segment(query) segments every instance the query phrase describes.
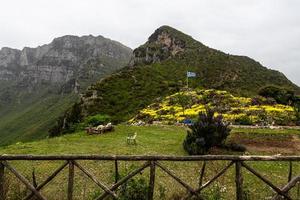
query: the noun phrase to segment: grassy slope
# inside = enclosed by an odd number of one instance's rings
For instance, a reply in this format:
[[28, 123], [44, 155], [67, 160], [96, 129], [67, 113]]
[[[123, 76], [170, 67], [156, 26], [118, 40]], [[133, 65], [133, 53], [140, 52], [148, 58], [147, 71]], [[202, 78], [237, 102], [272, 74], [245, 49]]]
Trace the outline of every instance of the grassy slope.
[[69, 94], [70, 95], [50, 95], [38, 97], [32, 99], [28, 102], [22, 102], [22, 104], [17, 104], [13, 107], [8, 107], [0, 116], [0, 145], [4, 145], [9, 144], [16, 141], [28, 141], [45, 138], [47, 136], [48, 128], [55, 123], [57, 116], [60, 115], [76, 101], [77, 97], [73, 95]]
[[[170, 126], [166, 127], [157, 127], [153, 126], [149, 127], [138, 127], [119, 125], [121, 126], [117, 126], [116, 131], [112, 133], [103, 135], [93, 135], [89, 136], [82, 132], [59, 137], [46, 139], [39, 141], [27, 143], [21, 143], [1, 148], [0, 153], [13, 154], [67, 154], [162, 154], [183, 155], [184, 153], [183, 149], [181, 146], [181, 142], [185, 136], [185, 129]], [[138, 145], [136, 146], [128, 146], [126, 143], [127, 134], [137, 132], [138, 136], [137, 135]]]

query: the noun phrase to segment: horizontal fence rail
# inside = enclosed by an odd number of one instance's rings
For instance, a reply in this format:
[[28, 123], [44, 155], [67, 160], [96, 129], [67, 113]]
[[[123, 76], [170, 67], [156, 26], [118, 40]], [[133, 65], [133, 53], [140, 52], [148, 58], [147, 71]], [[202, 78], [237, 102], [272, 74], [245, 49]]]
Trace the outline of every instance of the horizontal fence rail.
[[[79, 171], [102, 190], [102, 193], [92, 199], [100, 200], [109, 197], [113, 199], [119, 199], [118, 190], [130, 180], [145, 170], [149, 168], [149, 178], [147, 194], [147, 199], [151, 200], [155, 199], [154, 195], [155, 183], [158, 177], [156, 171], [158, 169], [186, 190], [186, 196], [182, 199], [190, 199], [193, 197], [199, 197], [196, 199], [203, 199], [201, 195], [202, 191], [206, 189], [210, 186], [219, 178], [225, 174], [230, 168], [234, 168], [235, 199], [240, 200], [245, 199], [243, 183], [244, 181], [243, 170], [258, 178], [261, 182], [271, 188], [275, 192], [271, 200], [289, 199], [293, 199], [289, 193], [291, 189], [297, 186], [299, 187], [300, 175], [293, 176], [293, 162], [300, 161], [300, 156], [250, 156], [218, 155], [188, 156], [150, 155], [147, 156], [143, 155], [0, 155], [0, 200], [10, 199], [7, 197], [6, 174], [10, 173], [25, 186], [28, 191], [24, 197], [20, 198], [25, 200], [34, 199], [39, 199], [44, 200], [48, 199], [41, 191], [46, 188], [49, 183], [63, 171], [67, 171], [67, 190], [66, 199], [71, 200], [75, 199], [74, 194], [76, 187], [74, 187], [75, 181], [75, 174]], [[287, 181], [285, 185], [280, 187], [275, 185], [273, 182], [249, 165], [249, 162], [257, 162], [260, 161], [264, 162], [273, 161], [278, 161], [287, 162], [289, 167], [287, 177]], [[29, 162], [40, 161], [47, 161], [51, 162], [58, 161], [64, 162], [58, 167], [46, 178], [38, 183], [36, 179], [35, 171], [32, 171], [32, 180], [22, 174], [14, 165], [14, 161], [25, 161]], [[173, 162], [181, 162], [196, 161], [203, 162], [202, 166], [199, 171], [198, 183], [198, 187], [192, 186], [180, 177], [175, 174], [170, 168], [163, 163], [164, 161]], [[113, 167], [115, 179], [113, 184], [109, 185], [98, 178], [102, 178], [95, 176], [94, 171], [82, 165], [81, 161], [108, 161], [113, 162]], [[204, 182], [204, 175], [207, 169], [207, 163], [213, 161], [227, 161], [223, 168], [218, 170], [210, 179]], [[121, 161], [131, 162], [140, 161], [139, 166], [129, 172], [124, 176], [120, 176], [119, 170]]]

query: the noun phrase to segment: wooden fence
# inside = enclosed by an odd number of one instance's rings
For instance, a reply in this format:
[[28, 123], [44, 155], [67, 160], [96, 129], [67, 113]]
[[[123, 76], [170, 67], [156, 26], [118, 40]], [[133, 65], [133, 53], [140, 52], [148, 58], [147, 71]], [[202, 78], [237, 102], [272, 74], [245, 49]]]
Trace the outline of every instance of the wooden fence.
[[[293, 177], [292, 176], [293, 167], [292, 162], [300, 161], [300, 156], [244, 156], [222, 155], [188, 156], [127, 156], [93, 155], [53, 155], [49, 156], [39, 155], [0, 155], [0, 200], [4, 200], [5, 196], [4, 192], [6, 171], [9, 171], [31, 191], [24, 199], [28, 200], [35, 196], [35, 199], [45, 200], [47, 198], [40, 193], [41, 189], [47, 186], [50, 181], [60, 173], [63, 169], [68, 168], [68, 179], [67, 200], [73, 200], [74, 182], [74, 168], [76, 167], [104, 191], [104, 192], [95, 199], [100, 200], [110, 196], [114, 199], [119, 199], [116, 192], [119, 187], [123, 185], [129, 180], [147, 168], [150, 168], [148, 191], [148, 199], [152, 200], [155, 186], [156, 168], [160, 168], [163, 172], [172, 178], [188, 191], [185, 200], [195, 196], [201, 199], [200, 193], [209, 186], [227, 171], [230, 167], [235, 167], [235, 179], [236, 199], [241, 200], [244, 198], [243, 191], [243, 175], [241, 169], [244, 168], [274, 190], [276, 194], [273, 198], [273, 200], [283, 199], [293, 199], [289, 196], [289, 192], [300, 180], [300, 175]], [[16, 169], [11, 163], [11, 161], [57, 161], [59, 160], [65, 162], [59, 167], [47, 178], [41, 183], [37, 185], [33, 184], [20, 173]], [[247, 164], [246, 162], [263, 161], [284, 161], [289, 163], [288, 183], [282, 187], [278, 187], [269, 180]], [[180, 162], [195, 161], [204, 161], [199, 176], [199, 188], [194, 188], [173, 173], [172, 171], [162, 164], [162, 161]], [[87, 169], [80, 165], [78, 161], [82, 161], [84, 160], [110, 161], [114, 162], [115, 178], [115, 182], [113, 185], [109, 186], [100, 181]], [[205, 170], [208, 161], [229, 161], [229, 164], [227, 165], [217, 173], [208, 181], [203, 184], [203, 177]], [[143, 161], [142, 165], [128, 173], [125, 177], [119, 178], [118, 163], [122, 161]]]

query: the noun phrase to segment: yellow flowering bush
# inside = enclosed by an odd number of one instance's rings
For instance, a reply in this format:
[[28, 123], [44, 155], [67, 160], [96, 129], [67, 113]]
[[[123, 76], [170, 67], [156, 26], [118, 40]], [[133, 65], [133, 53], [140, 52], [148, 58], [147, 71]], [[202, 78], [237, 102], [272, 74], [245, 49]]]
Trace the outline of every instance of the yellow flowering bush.
[[[197, 118], [199, 112], [204, 112], [206, 107], [213, 109], [219, 114], [223, 115], [225, 121], [235, 124], [246, 124], [250, 125], [259, 124], [270, 124], [274, 123], [280, 125], [286, 125], [290, 124], [296, 120], [295, 112], [291, 106], [282, 105], [280, 104], [264, 105], [256, 104], [257, 98], [236, 97], [225, 91], [209, 89], [209, 90], [188, 91], [176, 93], [165, 98], [159, 102], [150, 105], [146, 108], [140, 111], [136, 117], [130, 120], [130, 122], [141, 120], [146, 122], [159, 121], [166, 123], [172, 123], [179, 122], [187, 118], [193, 119]], [[178, 99], [183, 95], [188, 99], [186, 105], [181, 105], [185, 102], [179, 102]], [[265, 98], [260, 97], [259, 102], [267, 102]]]

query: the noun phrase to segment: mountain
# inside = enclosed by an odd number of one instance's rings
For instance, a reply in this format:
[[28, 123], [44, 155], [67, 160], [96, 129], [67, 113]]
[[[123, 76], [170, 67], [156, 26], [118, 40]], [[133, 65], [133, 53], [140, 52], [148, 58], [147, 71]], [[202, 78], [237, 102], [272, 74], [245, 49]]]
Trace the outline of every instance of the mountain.
[[68, 35], [54, 39], [51, 43], [35, 48], [30, 48], [26, 47], [22, 50], [13, 49], [5, 47], [0, 50], [0, 144], [7, 144], [16, 141], [30, 140], [45, 137], [49, 126], [54, 123], [56, 118], [60, 115], [71, 105], [79, 99], [79, 94], [85, 90], [88, 85], [124, 67], [129, 61], [132, 55], [132, 50], [118, 42], [99, 36], [95, 37], [90, 35], [81, 37]]
[[[186, 71], [196, 72], [197, 77], [189, 79], [189, 88], [209, 88], [228, 91], [235, 95], [242, 96], [252, 96], [257, 95], [259, 89], [264, 86], [273, 85], [287, 88], [299, 94], [300, 88], [290, 81], [280, 72], [266, 68], [256, 61], [246, 56], [242, 56], [230, 55], [208, 47], [189, 36], [169, 26], [162, 26], [155, 31], [149, 38], [147, 42], [133, 51], [133, 57], [130, 62], [130, 65], [92, 85], [82, 97], [80, 104], [74, 107], [77, 112], [67, 112], [64, 116], [52, 130], [60, 131], [63, 127], [68, 128], [74, 123], [86, 116], [98, 114], [106, 114], [111, 116], [115, 122], [125, 121], [131, 118], [140, 110], [158, 99], [177, 92], [186, 85]], [[72, 113], [77, 115], [81, 116], [73, 116]]]

